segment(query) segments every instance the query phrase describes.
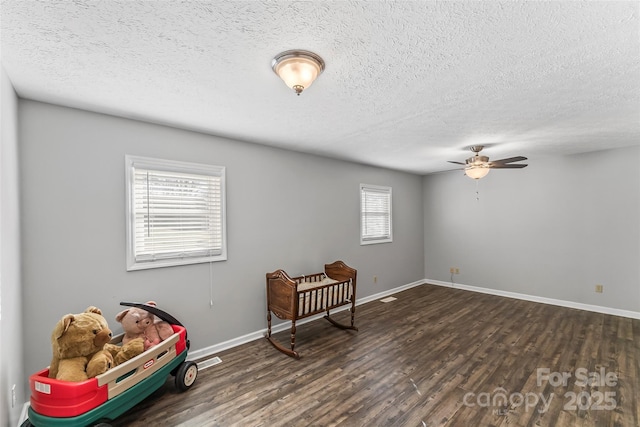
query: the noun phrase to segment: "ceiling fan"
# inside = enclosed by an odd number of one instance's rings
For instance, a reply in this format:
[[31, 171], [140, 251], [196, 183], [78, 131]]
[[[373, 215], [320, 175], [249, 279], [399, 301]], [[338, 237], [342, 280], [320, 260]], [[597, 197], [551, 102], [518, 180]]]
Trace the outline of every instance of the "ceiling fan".
[[449, 161], [449, 163], [459, 164], [464, 166], [465, 174], [469, 177], [476, 180], [482, 178], [488, 174], [491, 169], [515, 169], [527, 167], [527, 164], [513, 164], [515, 162], [527, 160], [527, 157], [519, 156], [492, 161], [489, 161], [489, 157], [479, 155], [480, 151], [485, 147], [481, 145], [470, 146], [470, 150], [475, 153], [475, 155], [465, 160], [465, 163], [454, 161]]

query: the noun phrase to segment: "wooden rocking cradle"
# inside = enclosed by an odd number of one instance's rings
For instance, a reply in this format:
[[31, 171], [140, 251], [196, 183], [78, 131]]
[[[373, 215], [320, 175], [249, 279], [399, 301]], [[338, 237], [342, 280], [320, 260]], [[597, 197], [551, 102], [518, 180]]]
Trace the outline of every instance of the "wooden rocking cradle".
[[[326, 312], [325, 318], [335, 326], [342, 329], [359, 330], [355, 325], [355, 309], [356, 281], [357, 271], [341, 261], [336, 261], [330, 264], [325, 264], [325, 272], [291, 278], [284, 270], [279, 270], [266, 274], [267, 318], [268, 326], [266, 336], [267, 340], [278, 350], [294, 358], [300, 358], [299, 353], [295, 351], [295, 337], [297, 320], [321, 313]], [[290, 349], [286, 348], [273, 338], [271, 334], [271, 315], [272, 311], [279, 319], [291, 320], [291, 338]], [[351, 305], [351, 325], [345, 325], [336, 321], [330, 317], [330, 310], [345, 305]]]

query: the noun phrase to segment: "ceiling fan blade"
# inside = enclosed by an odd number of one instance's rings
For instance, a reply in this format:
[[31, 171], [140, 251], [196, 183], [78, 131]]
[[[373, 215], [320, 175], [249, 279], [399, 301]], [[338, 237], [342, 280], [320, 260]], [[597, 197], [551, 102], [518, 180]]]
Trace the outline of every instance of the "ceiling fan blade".
[[455, 161], [447, 161], [450, 163], [462, 165], [466, 165], [466, 163], [459, 162]]
[[506, 164], [500, 163], [494, 164], [496, 163], [492, 162], [488, 165], [489, 168], [493, 168], [497, 169], [502, 168], [523, 168], [529, 165], [525, 164]]
[[511, 163], [513, 162], [527, 160], [527, 158], [522, 156], [518, 156], [514, 157], [497, 160], [492, 161], [492, 163], [496, 164], [498, 163], [502, 164]]

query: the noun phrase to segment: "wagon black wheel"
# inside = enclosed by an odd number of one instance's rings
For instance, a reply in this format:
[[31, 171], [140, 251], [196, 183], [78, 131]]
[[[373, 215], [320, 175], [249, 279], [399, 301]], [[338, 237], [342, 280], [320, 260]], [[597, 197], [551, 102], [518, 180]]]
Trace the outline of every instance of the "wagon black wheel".
[[33, 426], [28, 419], [24, 421], [20, 426], [21, 427], [33, 427]]
[[188, 390], [192, 386], [195, 381], [197, 377], [198, 369], [196, 363], [192, 361], [188, 361], [181, 364], [176, 373], [175, 382], [177, 389], [182, 392]]

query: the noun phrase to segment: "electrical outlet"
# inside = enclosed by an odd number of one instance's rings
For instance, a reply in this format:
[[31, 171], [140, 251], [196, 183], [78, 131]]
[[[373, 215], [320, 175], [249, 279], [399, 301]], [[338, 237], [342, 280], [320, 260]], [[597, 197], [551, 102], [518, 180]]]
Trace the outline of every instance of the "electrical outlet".
[[378, 277], [377, 276], [373, 276], [373, 282], [376, 283], [377, 283]]
[[459, 274], [459, 268], [456, 267], [455, 270], [454, 274]]
[[598, 293], [603, 293], [603, 285], [599, 284], [596, 284], [595, 287], [595, 292]]
[[450, 273], [453, 274], [455, 273], [455, 269], [454, 267], [450, 267]]

